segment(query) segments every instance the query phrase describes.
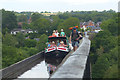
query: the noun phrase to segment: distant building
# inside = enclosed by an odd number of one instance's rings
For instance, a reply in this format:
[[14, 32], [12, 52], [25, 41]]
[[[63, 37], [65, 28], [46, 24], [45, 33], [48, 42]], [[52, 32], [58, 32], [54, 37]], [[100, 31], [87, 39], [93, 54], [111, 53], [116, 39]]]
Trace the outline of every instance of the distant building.
[[90, 20], [88, 21], [90, 22], [80, 22], [80, 28], [86, 30], [88, 28], [95, 32], [97, 32], [101, 31], [101, 30], [100, 26], [101, 22], [98, 22], [95, 24], [96, 23]]
[[87, 28], [91, 28], [91, 31], [93, 31], [97, 33], [102, 30], [100, 27], [91, 26], [87, 26]]
[[80, 25], [81, 29], [82, 29], [86, 30], [89, 23], [87, 22], [81, 22]]
[[11, 31], [11, 34], [17, 35], [15, 34], [22, 32], [20, 33], [26, 34], [31, 33], [35, 33], [33, 32], [37, 33], [37, 31], [34, 31], [30, 29], [15, 29]]

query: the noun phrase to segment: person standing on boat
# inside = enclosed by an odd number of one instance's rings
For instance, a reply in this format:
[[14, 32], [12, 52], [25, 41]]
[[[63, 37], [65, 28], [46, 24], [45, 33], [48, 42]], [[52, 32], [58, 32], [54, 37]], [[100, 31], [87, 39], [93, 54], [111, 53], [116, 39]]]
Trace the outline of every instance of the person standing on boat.
[[56, 37], [60, 36], [59, 35], [59, 33], [57, 29], [55, 33]]
[[56, 37], [55, 32], [55, 30], [53, 30], [53, 32], [52, 37]]
[[60, 36], [65, 37], [65, 31], [64, 33], [62, 28], [61, 31], [61, 32]]
[[79, 46], [79, 42], [80, 36], [79, 35], [76, 27], [75, 26], [72, 30], [71, 34], [70, 35], [70, 44], [72, 40], [73, 51], [74, 50], [75, 51]]

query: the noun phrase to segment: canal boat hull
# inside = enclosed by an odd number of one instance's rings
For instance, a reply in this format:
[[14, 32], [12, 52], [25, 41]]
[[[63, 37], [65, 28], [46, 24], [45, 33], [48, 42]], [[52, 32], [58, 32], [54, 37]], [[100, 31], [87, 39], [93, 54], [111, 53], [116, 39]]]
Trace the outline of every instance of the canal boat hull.
[[69, 52], [68, 48], [64, 47], [57, 47], [55, 48], [50, 48], [46, 49], [45, 53], [45, 57], [65, 57]]

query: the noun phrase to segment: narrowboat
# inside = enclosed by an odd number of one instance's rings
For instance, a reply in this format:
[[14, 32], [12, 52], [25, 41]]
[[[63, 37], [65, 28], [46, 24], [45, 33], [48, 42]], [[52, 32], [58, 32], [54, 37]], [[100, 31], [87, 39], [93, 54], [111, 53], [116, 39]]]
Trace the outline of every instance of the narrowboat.
[[70, 50], [69, 51], [68, 44], [69, 44], [67, 38], [65, 37], [60, 37], [62, 36], [58, 37], [49, 37], [48, 40], [48, 45], [49, 45], [45, 50], [45, 57], [64, 57], [68, 54]]

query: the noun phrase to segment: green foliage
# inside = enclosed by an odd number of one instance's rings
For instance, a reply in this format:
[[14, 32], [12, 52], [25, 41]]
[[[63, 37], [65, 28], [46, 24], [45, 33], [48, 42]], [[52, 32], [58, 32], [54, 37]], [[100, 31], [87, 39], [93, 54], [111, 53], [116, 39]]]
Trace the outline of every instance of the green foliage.
[[3, 44], [8, 45], [6, 46], [11, 46], [15, 47], [17, 44], [18, 46], [18, 42], [15, 37], [8, 33], [6, 33], [4, 37], [3, 35]]
[[110, 31], [111, 34], [115, 36], [117, 36], [118, 32], [118, 24], [116, 20], [114, 19], [110, 19], [106, 21], [101, 24], [101, 27], [106, 31]]
[[27, 15], [22, 15], [24, 14], [17, 16], [17, 21], [20, 22], [26, 22], [27, 24], [28, 17], [27, 19]]
[[77, 18], [71, 17], [67, 19], [65, 21], [59, 25], [58, 29], [60, 32], [60, 29], [64, 29], [64, 31], [68, 37], [70, 34], [71, 30], [68, 29], [71, 27], [78, 26], [79, 24], [79, 19]]
[[36, 30], [37, 30], [39, 34], [41, 34], [46, 33], [47, 35], [46, 30], [48, 30], [49, 31], [51, 23], [49, 22], [51, 21], [43, 18], [40, 18], [36, 20], [37, 21], [32, 22], [31, 27], [31, 29]]
[[32, 20], [33, 22], [37, 20], [38, 19], [43, 17], [44, 16], [38, 13], [33, 13], [31, 19], [32, 17]]
[[75, 11], [70, 13], [73, 14], [70, 16], [79, 18], [79, 20], [83, 21], [87, 21], [91, 20], [95, 22], [104, 21], [108, 19], [113, 17], [113, 14], [116, 12], [112, 11], [114, 12], [104, 11], [100, 12], [96, 11]]
[[40, 36], [40, 40], [37, 44], [37, 47], [39, 51], [41, 51], [45, 49], [46, 45], [46, 44], [48, 37], [48, 36], [44, 34]]
[[[17, 27], [17, 20], [15, 15], [14, 12], [2, 10], [2, 27], [3, 31], [7, 31], [5, 30], [7, 27], [8, 31], [9, 32], [13, 29]], [[6, 33], [4, 32], [3, 32], [4, 34]]]
[[71, 16], [72, 15], [68, 12], [66, 12], [64, 13], [59, 15], [60, 20], [61, 19], [65, 19], [63, 20], [70, 18]]
[[[52, 21], [51, 24], [52, 30], [54, 30], [58, 29], [60, 23], [61, 24], [63, 21], [63, 19], [60, 19], [59, 16], [52, 16], [50, 17]], [[50, 32], [52, 32], [51, 30]]]
[[24, 50], [25, 50], [27, 55], [30, 56], [31, 56], [38, 53], [38, 49], [34, 47], [29, 47], [31, 48], [26, 47], [22, 47], [19, 49]]
[[23, 29], [30, 29], [30, 24], [26, 23], [23, 23], [22, 26]]
[[92, 71], [92, 77], [95, 78], [102, 78], [103, 77], [105, 72], [108, 68], [110, 63], [109, 62], [106, 56], [106, 54], [103, 55], [102, 54], [99, 58], [98, 56], [98, 59], [94, 65], [93, 64]]
[[21, 33], [19, 33], [15, 36], [19, 44], [18, 43], [17, 47], [23, 47], [24, 46], [25, 36]]
[[2, 53], [2, 67], [4, 68], [9, 66], [19, 61], [24, 59], [37, 53], [38, 53], [38, 50], [36, 48], [30, 47], [32, 48], [25, 47], [17, 48], [10, 46], [3, 45], [2, 48], [3, 48]]
[[114, 18], [107, 20], [102, 23], [101, 26], [104, 30], [104, 31], [99, 32], [95, 37], [93, 41], [92, 39], [92, 42], [90, 54], [92, 66], [92, 77], [95, 78], [118, 78], [118, 70], [117, 66], [118, 62], [118, 30], [117, 32], [118, 27], [118, 23], [117, 18]]
[[12, 61], [15, 61], [15, 63], [28, 57], [29, 57], [29, 53], [26, 53], [28, 52], [20, 48], [15, 49], [17, 50], [16, 54], [17, 55], [13, 54], [17, 57], [13, 58], [16, 59]]
[[30, 33], [25, 36], [27, 37], [28, 35], [30, 39], [32, 39], [40, 37], [41, 36], [37, 33]]
[[37, 41], [35, 40], [30, 39], [26, 39], [25, 42], [25, 46], [30, 48], [31, 47], [36, 47], [36, 45]]
[[2, 66], [3, 68], [9, 66], [14, 63], [15, 59], [14, 61], [16, 54], [15, 56], [16, 52], [16, 48], [14, 47], [2, 45], [3, 50], [2, 51]]
[[116, 64], [118, 64], [118, 58], [119, 60], [118, 55], [118, 46], [116, 46], [116, 47], [111, 49], [109, 53], [109, 60], [111, 63], [111, 65]]
[[118, 65], [116, 64], [114, 65], [109, 67], [107, 71], [105, 73], [104, 78], [118, 78]]
[[31, 56], [38, 53], [38, 49], [33, 47], [29, 48], [27, 49], [29, 49], [27, 53], [30, 55], [28, 56]]

